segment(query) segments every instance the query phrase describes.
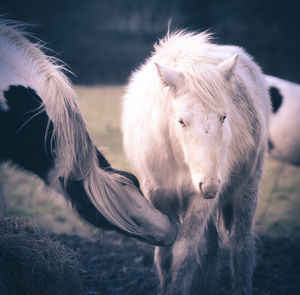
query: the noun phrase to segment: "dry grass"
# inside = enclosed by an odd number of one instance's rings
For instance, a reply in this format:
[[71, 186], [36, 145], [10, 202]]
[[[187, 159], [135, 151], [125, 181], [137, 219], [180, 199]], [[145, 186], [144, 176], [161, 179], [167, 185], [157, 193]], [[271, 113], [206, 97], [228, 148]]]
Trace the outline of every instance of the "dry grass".
[[265, 175], [263, 180], [261, 194], [257, 214], [258, 230], [266, 235], [273, 236], [289, 237], [293, 235], [300, 236], [300, 168], [281, 163], [269, 157], [267, 160], [265, 167]]
[[7, 295], [19, 295], [23, 294], [38, 295], [69, 295], [78, 295], [82, 294], [82, 289], [79, 264], [76, 253], [59, 242], [52, 240], [35, 226], [29, 225], [24, 219], [18, 218], [5, 218], [0, 220], [0, 294]]

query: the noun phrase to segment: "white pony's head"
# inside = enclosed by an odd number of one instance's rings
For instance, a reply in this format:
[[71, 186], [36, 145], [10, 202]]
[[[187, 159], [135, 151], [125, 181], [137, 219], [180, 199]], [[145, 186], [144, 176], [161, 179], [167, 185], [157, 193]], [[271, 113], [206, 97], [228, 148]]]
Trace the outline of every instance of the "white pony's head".
[[155, 64], [159, 75], [164, 85], [169, 87], [168, 93], [170, 94], [172, 112], [170, 124], [173, 129], [181, 146], [186, 164], [189, 168], [193, 185], [197, 193], [208, 199], [215, 198], [221, 191], [228, 178], [229, 171], [228, 166], [228, 153], [232, 136], [232, 131], [229, 124], [230, 114], [228, 92], [226, 89], [235, 70], [238, 55], [235, 55], [230, 58], [218, 64], [203, 65], [203, 67], [194, 68], [189, 71], [167, 67], [157, 63]]

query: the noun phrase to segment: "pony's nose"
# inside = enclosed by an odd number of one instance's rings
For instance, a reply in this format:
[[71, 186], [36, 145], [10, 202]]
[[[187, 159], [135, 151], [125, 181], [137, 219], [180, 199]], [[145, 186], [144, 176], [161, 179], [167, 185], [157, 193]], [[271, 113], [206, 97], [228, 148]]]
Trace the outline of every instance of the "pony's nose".
[[216, 195], [219, 189], [219, 184], [213, 183], [204, 183], [200, 182], [199, 185], [200, 191], [205, 199], [211, 199], [215, 198]]

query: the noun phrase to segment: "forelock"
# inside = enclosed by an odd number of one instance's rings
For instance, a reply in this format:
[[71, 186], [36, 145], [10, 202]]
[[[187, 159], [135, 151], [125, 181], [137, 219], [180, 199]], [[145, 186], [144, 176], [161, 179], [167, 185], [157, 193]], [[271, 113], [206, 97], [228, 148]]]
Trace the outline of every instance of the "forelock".
[[181, 88], [182, 93], [192, 96], [192, 98], [196, 98], [201, 105], [204, 109], [211, 110], [222, 113], [227, 109], [227, 102], [225, 93], [224, 88], [224, 81], [221, 76], [216, 70], [216, 66], [212, 65], [202, 65], [195, 67], [191, 67], [190, 69], [186, 70], [184, 74], [185, 78], [182, 89]]

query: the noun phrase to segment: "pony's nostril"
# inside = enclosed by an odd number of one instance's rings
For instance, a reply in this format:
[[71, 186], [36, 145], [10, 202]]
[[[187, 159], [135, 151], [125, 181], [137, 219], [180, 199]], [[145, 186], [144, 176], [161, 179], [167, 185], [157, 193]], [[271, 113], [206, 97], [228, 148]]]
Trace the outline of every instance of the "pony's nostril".
[[199, 186], [200, 192], [203, 192], [202, 185], [204, 184], [201, 182], [200, 181]]
[[203, 193], [204, 198], [209, 199], [214, 199], [218, 191], [219, 187], [219, 185], [214, 183], [206, 183], [203, 185], [201, 185], [201, 193]]

